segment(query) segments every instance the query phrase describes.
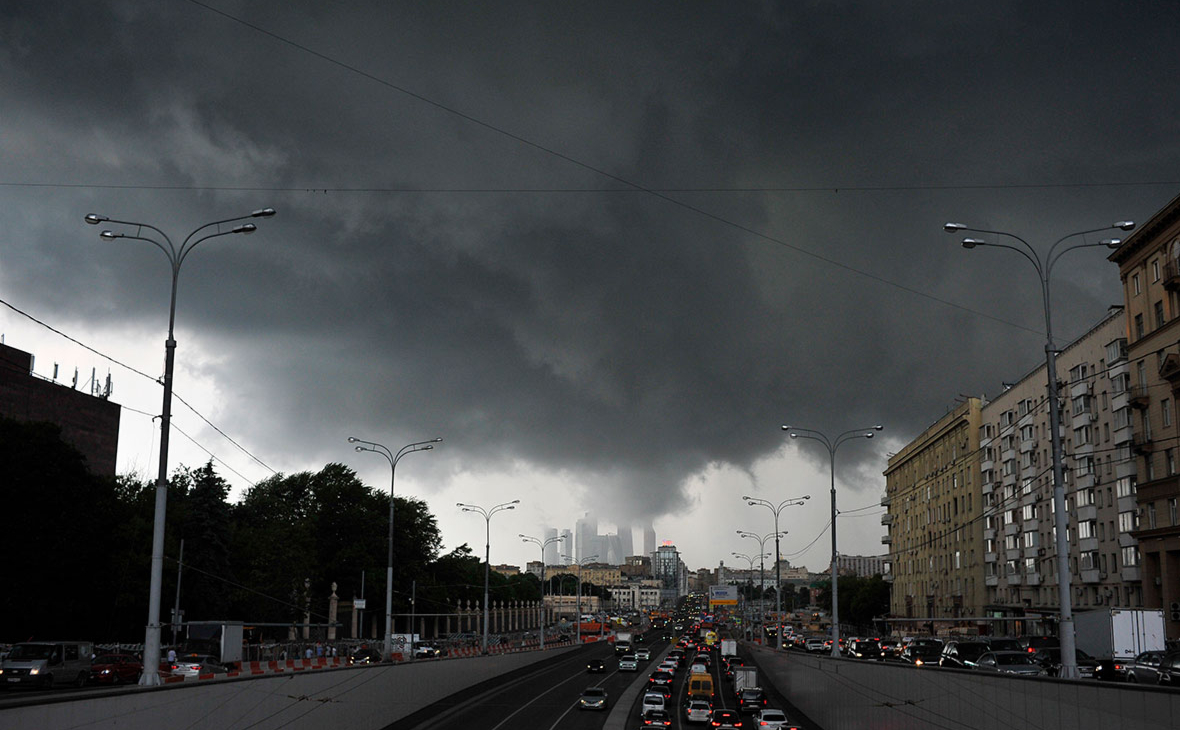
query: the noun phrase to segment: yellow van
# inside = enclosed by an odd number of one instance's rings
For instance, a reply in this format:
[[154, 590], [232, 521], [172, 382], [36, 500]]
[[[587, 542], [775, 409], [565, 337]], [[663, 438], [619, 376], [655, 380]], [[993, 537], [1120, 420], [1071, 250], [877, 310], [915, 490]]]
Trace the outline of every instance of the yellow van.
[[689, 677], [687, 695], [688, 699], [700, 699], [712, 702], [714, 695], [713, 677], [709, 674], [696, 673]]

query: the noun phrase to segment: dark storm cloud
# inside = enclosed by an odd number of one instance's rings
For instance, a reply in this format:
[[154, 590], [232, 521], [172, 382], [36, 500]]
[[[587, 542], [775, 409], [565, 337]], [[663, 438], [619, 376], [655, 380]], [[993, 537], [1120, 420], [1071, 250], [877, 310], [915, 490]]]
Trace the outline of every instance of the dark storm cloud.
[[[680, 480], [713, 462], [746, 467], [781, 444], [784, 420], [833, 432], [882, 421], [903, 440], [937, 419], [959, 394], [990, 391], [1036, 364], [1041, 324], [1035, 280], [1024, 261], [999, 251], [963, 252], [940, 226], [950, 218], [1020, 232], [1036, 242], [1124, 217], [1145, 218], [1176, 192], [1166, 187], [938, 189], [942, 186], [1134, 182], [1170, 179], [1178, 166], [1175, 94], [1158, 84], [1180, 72], [1164, 35], [1177, 21], [1174, 5], [998, 4], [560, 4], [212, 3], [215, 7], [292, 42], [287, 44], [192, 2], [30, 4], [4, 11], [0, 79], [5, 104], [4, 182], [128, 184], [132, 188], [5, 188], [4, 291], [45, 311], [158, 323], [160, 263], [152, 252], [97, 248], [78, 223], [89, 210], [180, 228], [221, 214], [273, 204], [281, 213], [249, 240], [210, 243], [187, 265], [181, 287], [184, 324], [220, 347], [223, 359], [207, 365], [228, 397], [224, 424], [263, 452], [337, 457], [342, 433], [445, 434], [452, 460], [421, 468], [457, 469], [522, 459], [605, 486], [619, 511], [651, 516], [678, 505]], [[1074, 254], [1055, 289], [1058, 332], [1076, 336], [1120, 296], [1115, 268], [1092, 252]], [[626, 186], [497, 132], [507, 132], [651, 188], [810, 188], [805, 192], [666, 192], [707, 216], [644, 193], [343, 193], [340, 188], [610, 188]], [[486, 123], [477, 124], [390, 87], [396, 85]], [[50, 288], [89, 293], [89, 303], [44, 295]], [[893, 285], [994, 315], [999, 323]], [[758, 238], [710, 216], [766, 233], [778, 242]], [[218, 190], [159, 190], [152, 186], [207, 186]]]

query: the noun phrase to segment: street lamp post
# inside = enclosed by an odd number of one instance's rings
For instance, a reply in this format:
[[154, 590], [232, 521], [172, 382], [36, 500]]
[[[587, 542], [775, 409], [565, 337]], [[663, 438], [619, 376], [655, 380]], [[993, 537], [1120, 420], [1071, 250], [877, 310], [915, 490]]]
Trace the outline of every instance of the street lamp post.
[[517, 534], [525, 542], [529, 542], [539, 546], [541, 553], [541, 573], [542, 605], [540, 635], [540, 649], [544, 651], [545, 643], [545, 626], [546, 622], [545, 589], [545, 548], [549, 545], [562, 542], [565, 536], [551, 537], [544, 540], [522, 534]]
[[577, 577], [577, 625], [576, 632], [577, 642], [580, 647], [581, 643], [581, 630], [582, 620], [581, 605], [582, 593], [581, 589], [582, 585], [582, 567], [588, 562], [599, 559], [597, 555], [585, 556], [580, 560], [568, 555], [562, 556], [579, 566]]
[[456, 504], [465, 512], [474, 512], [481, 515], [485, 520], [486, 531], [485, 536], [485, 577], [483, 614], [482, 653], [487, 655], [488, 649], [489, 605], [490, 555], [490, 519], [500, 511], [515, 509], [515, 505], [519, 504], [520, 500], [513, 501], [496, 505], [489, 509], [477, 505], [461, 503]]
[[[732, 552], [730, 553], [735, 557], [742, 558], [748, 560], [748, 571], [752, 572], [753, 566], [753, 562], [756, 557], [761, 560], [768, 556], [764, 553], [758, 556], [750, 556], [744, 553]], [[750, 619], [749, 599], [747, 598], [745, 605], [746, 609], [745, 616], [748, 623]]]
[[1069, 234], [1060, 238], [1051, 246], [1043, 259], [1027, 241], [1011, 233], [969, 227], [962, 224], [947, 222], [943, 230], [952, 233], [967, 231], [1002, 236], [1018, 242], [1022, 247], [1000, 243], [992, 243], [976, 238], [963, 238], [963, 248], [971, 249], [981, 246], [1011, 249], [1023, 255], [1036, 269], [1041, 289], [1046, 332], [1045, 354], [1054, 488], [1053, 496], [1059, 603], [1060, 607], [1059, 634], [1062, 664], [1059, 676], [1068, 679], [1078, 678], [1073, 620], [1067, 532], [1068, 527], [1064, 489], [1062, 440], [1060, 436], [1059, 389], [1056, 371], [1056, 350], [1052, 333], [1050, 297], [1050, 276], [1054, 265], [1066, 252], [1081, 248], [1101, 246], [1113, 249], [1121, 245], [1121, 240], [1113, 238], [1094, 243], [1081, 243], [1068, 246], [1058, 251], [1058, 245], [1071, 238], [1111, 230], [1131, 231], [1135, 226], [1133, 221], [1118, 221], [1108, 226]]
[[776, 609], [776, 632], [775, 651], [781, 650], [781, 629], [782, 625], [781, 614], [781, 575], [780, 564], [781, 560], [780, 545], [779, 517], [786, 507], [803, 505], [805, 501], [811, 499], [809, 494], [802, 497], [785, 500], [776, 504], [764, 499], [743, 496], [742, 499], [750, 506], [763, 506], [769, 508], [774, 517], [775, 543]]
[[[407, 454], [419, 451], [433, 450], [435, 444], [441, 442], [442, 438], [438, 437], [425, 441], [408, 444], [394, 453], [382, 444], [362, 440], [355, 437], [349, 437], [347, 442], [356, 444], [355, 451], [376, 453], [386, 458], [391, 467], [388, 537], [388, 553], [386, 583], [384, 661], [390, 661], [392, 656], [392, 595], [394, 544], [394, 480], [398, 461]], [[414, 651], [413, 643], [413, 627], [411, 622], [409, 634], [410, 638], [409, 655], [412, 659]]]
[[[759, 535], [750, 531], [738, 530], [736, 532], [740, 537], [752, 539], [759, 543], [760, 555], [760, 577], [758, 611], [759, 625], [760, 623], [762, 634], [766, 634], [764, 616], [765, 612], [764, 601], [765, 580], [764, 569], [764, 558], [770, 554], [766, 552], [766, 541], [773, 537], [777, 539], [781, 536], [777, 532], [764, 535]], [[776, 643], [778, 643], [778, 637], [776, 636]]]
[[[154, 511], [148, 623], [145, 632], [142, 673], [138, 683], [147, 687], [162, 684], [158, 673], [161, 628], [159, 617], [161, 601], [164, 541], [167, 497], [167, 473], [175, 350], [174, 328], [178, 275], [183, 261], [197, 245], [208, 239], [231, 234], [255, 232], [256, 226], [252, 223], [243, 223], [228, 229], [222, 229], [227, 224], [252, 218], [270, 217], [276, 214], [274, 208], [264, 208], [242, 216], [207, 223], [191, 231], [177, 247], [161, 229], [148, 224], [114, 219], [99, 214], [87, 214], [84, 221], [88, 224], [108, 223], [136, 227], [134, 235], [103, 230], [99, 236], [105, 240], [125, 239], [146, 241], [160, 248], [168, 258], [171, 266], [171, 287], [168, 334], [165, 344], [165, 371], [163, 381], [163, 395], [159, 462]], [[155, 232], [164, 242], [145, 234]]]
[[781, 429], [789, 432], [790, 438], [803, 438], [817, 441], [824, 445], [830, 455], [831, 495], [831, 520], [832, 554], [831, 560], [832, 624], [832, 657], [840, 657], [840, 638], [838, 600], [838, 579], [836, 521], [837, 513], [835, 483], [835, 454], [840, 445], [855, 438], [873, 438], [874, 432], [882, 430], [884, 426], [878, 425], [868, 428], [846, 431], [831, 439], [821, 432], [809, 429], [799, 429], [784, 425]]

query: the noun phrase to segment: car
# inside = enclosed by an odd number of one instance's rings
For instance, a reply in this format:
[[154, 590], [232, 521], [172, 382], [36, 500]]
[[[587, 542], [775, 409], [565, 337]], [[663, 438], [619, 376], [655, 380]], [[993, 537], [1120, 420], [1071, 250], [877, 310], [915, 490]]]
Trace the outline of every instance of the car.
[[415, 647], [414, 654], [414, 658], [422, 659], [423, 658], [439, 658], [442, 654], [441, 649], [432, 645], [424, 644], [420, 644]]
[[810, 653], [818, 653], [825, 650], [825, 642], [822, 638], [815, 637], [807, 638], [804, 645], [805, 650]]
[[180, 656], [174, 662], [170, 662], [170, 671], [173, 676], [196, 676], [214, 674], [224, 674], [228, 672], [228, 668], [212, 655], [191, 653]]
[[761, 688], [754, 687], [741, 690], [738, 699], [738, 710], [744, 713], [748, 712], [752, 713], [762, 710], [767, 706], [767, 702], [765, 694]]
[[587, 662], [587, 673], [605, 673], [606, 669], [605, 662], [601, 659], [592, 659]]
[[685, 721], [691, 723], [701, 722], [702, 723], [709, 722], [711, 718], [712, 708], [711, 704], [707, 700], [689, 700], [684, 706], [685, 716]]
[[579, 710], [595, 710], [600, 711], [607, 710], [609, 704], [607, 691], [601, 687], [593, 686], [585, 689], [581, 694], [578, 701], [578, 706]]
[[651, 651], [646, 648], [640, 648], [635, 651], [635, 656], [637, 660], [645, 661], [649, 661], [651, 658]]
[[981, 641], [949, 641], [944, 646], [938, 664], [943, 667], [974, 669], [979, 658], [990, 650], [989, 644]]
[[713, 728], [724, 729], [735, 729], [744, 727], [739, 713], [733, 710], [725, 709], [717, 709], [712, 712], [709, 725]]
[[993, 651], [982, 654], [975, 663], [976, 668], [983, 671], [989, 671], [1026, 676], [1045, 676], [1047, 673], [1046, 669], [1036, 662], [1027, 652], [1017, 651]]
[[1166, 655], [1166, 651], [1146, 651], [1136, 656], [1133, 661], [1126, 665], [1126, 680], [1131, 683], [1153, 684], [1159, 684], [1159, 668], [1162, 658]]
[[1029, 636], [1020, 638], [1019, 641], [1023, 650], [1031, 654], [1035, 654], [1039, 652], [1043, 649], [1060, 649], [1060, 644], [1058, 638], [1053, 636]]
[[626, 654], [619, 658], [618, 663], [618, 667], [619, 671], [638, 671], [639, 665], [637, 658], [634, 654]]
[[706, 663], [694, 662], [690, 667], [689, 671], [690, 675], [693, 674], [709, 674], [709, 669]]
[[[1060, 647], [1043, 647], [1029, 655], [1034, 661], [1044, 668], [1049, 676], [1056, 677], [1060, 675], [1061, 662]], [[1076, 663], [1079, 677], [1083, 679], [1095, 679], [1099, 662], [1096, 659], [1080, 649], [1075, 649]]]
[[355, 648], [348, 658], [350, 664], [368, 664], [380, 662], [382, 657], [381, 652], [375, 648], [366, 646]]
[[672, 725], [672, 717], [666, 710], [660, 709], [652, 709], [647, 711], [642, 715], [641, 720], [642, 726], [661, 727], [666, 727]]
[[992, 651], [1023, 651], [1025, 650], [1020, 641], [1014, 638], [996, 637], [989, 637], [985, 639]]
[[109, 684], [136, 683], [142, 672], [142, 663], [138, 656], [128, 653], [113, 652], [98, 655], [92, 661], [89, 681], [98, 684]]
[[1158, 680], [1158, 684], [1162, 686], [1176, 687], [1180, 685], [1180, 651], [1169, 651], [1161, 659], [1158, 669], [1159, 675]]
[[883, 639], [881, 642], [881, 646], [887, 658], [895, 658], [900, 656], [903, 647], [900, 641], [895, 639]]
[[640, 708], [640, 714], [641, 718], [647, 712], [653, 710], [666, 710], [666, 702], [665, 695], [659, 692], [652, 692], [650, 691], [645, 693], [641, 701]]
[[663, 691], [667, 695], [670, 691], [675, 678], [671, 672], [663, 670], [658, 670], [649, 676], [648, 685], [652, 691]]
[[766, 708], [756, 713], [753, 718], [753, 724], [760, 730], [764, 728], [768, 730], [801, 730], [801, 726], [790, 721], [787, 716], [782, 710], [770, 708]]
[[856, 639], [850, 643], [848, 650], [848, 655], [854, 658], [870, 660], [884, 660], [886, 652], [879, 641], [875, 639]]

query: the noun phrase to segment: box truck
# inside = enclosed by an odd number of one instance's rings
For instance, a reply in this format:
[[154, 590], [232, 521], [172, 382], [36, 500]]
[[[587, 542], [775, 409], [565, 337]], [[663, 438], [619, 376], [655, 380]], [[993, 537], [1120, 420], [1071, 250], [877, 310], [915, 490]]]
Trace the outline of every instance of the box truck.
[[734, 695], [740, 697], [742, 690], [752, 688], [758, 687], [757, 672], [756, 667], [750, 666], [736, 666], [733, 671], [734, 683]]
[[736, 640], [730, 639], [722, 639], [720, 643], [720, 653], [722, 657], [729, 657], [737, 655]]
[[1076, 647], [1097, 658], [1132, 659], [1141, 652], [1164, 649], [1166, 636], [1162, 609], [1132, 609], [1109, 608], [1074, 613]]

